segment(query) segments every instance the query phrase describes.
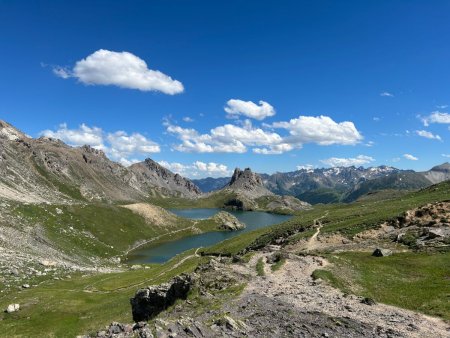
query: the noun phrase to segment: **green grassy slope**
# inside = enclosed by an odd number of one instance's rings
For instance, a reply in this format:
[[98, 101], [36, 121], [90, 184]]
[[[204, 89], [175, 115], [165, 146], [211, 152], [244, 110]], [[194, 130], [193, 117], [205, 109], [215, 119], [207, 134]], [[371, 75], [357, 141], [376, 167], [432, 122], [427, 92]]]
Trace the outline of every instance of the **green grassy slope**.
[[365, 181], [359, 184], [351, 191], [344, 196], [342, 200], [344, 202], [351, 202], [356, 200], [360, 197], [370, 192], [388, 189], [403, 190], [413, 190], [428, 187], [431, 183], [422, 174], [410, 171], [405, 171], [391, 174], [387, 176]]
[[[20, 336], [71, 337], [98, 329], [112, 321], [131, 321], [129, 299], [139, 286], [160, 283], [179, 273], [193, 270], [197, 264], [208, 258], [192, 256], [193, 250], [181, 255], [162, 265], [149, 265], [149, 269], [118, 273], [88, 276], [75, 275], [63, 281], [46, 281], [40, 286], [0, 297], [0, 307], [4, 308], [11, 303], [21, 303], [21, 312], [10, 314], [0, 314], [1, 334], [10, 337]], [[366, 254], [343, 253], [338, 258], [340, 266], [352, 268], [350, 277], [363, 290], [361, 294], [371, 296], [379, 301], [411, 308], [416, 308], [423, 312], [448, 317], [450, 311], [445, 303], [448, 299], [449, 254], [437, 254], [429, 256], [410, 253], [374, 260]], [[370, 199], [351, 204], [321, 205], [312, 210], [300, 212], [288, 222], [247, 233], [205, 249], [204, 252], [235, 254], [246, 248], [258, 248], [281, 236], [295, 241], [298, 235], [311, 234], [310, 228], [316, 219], [321, 218], [323, 225], [322, 232], [338, 232], [349, 237], [361, 231], [378, 226], [381, 222], [399, 215], [404, 211], [430, 202], [448, 200], [450, 195], [450, 182], [445, 182], [420, 191], [389, 199]], [[58, 216], [55, 206], [37, 206], [25, 205], [16, 207], [15, 212], [30, 221], [43, 220], [49, 236], [61, 236], [60, 229], [75, 228], [79, 233], [85, 230], [99, 237], [102, 242], [86, 239], [89, 244], [79, 243], [69, 233], [67, 241], [59, 244], [65, 250], [80, 250], [88, 254], [108, 257], [124, 249], [141, 235], [154, 236], [159, 234], [158, 230], [148, 226], [144, 219], [128, 210], [117, 206], [105, 205], [90, 206], [82, 205], [58, 207], [64, 212]], [[348, 285], [346, 277], [331, 273], [337, 284]], [[394, 291], [404, 299], [394, 303]], [[134, 234], [134, 228], [141, 228], [139, 235]], [[75, 240], [75, 249], [69, 246]], [[112, 228], [116, 233], [110, 234]]]
[[450, 253], [437, 253], [433, 254], [421, 253], [400, 253], [380, 258], [371, 256], [370, 253], [354, 252], [346, 252], [327, 257], [333, 264], [329, 270], [315, 270], [314, 276], [327, 280], [336, 287], [348, 292], [371, 298], [376, 301], [405, 308], [450, 320], [450, 285], [449, 281], [450, 271]]
[[247, 248], [256, 249], [266, 245], [281, 237], [294, 241], [302, 237], [306, 234], [313, 234], [309, 230], [313, 225], [315, 220], [320, 218], [323, 225], [321, 233], [339, 233], [350, 238], [358, 233], [372, 228], [376, 228], [385, 221], [399, 216], [405, 211], [428, 203], [450, 199], [450, 180], [418, 191], [399, 196], [394, 195], [393, 198], [383, 199], [369, 199], [348, 204], [317, 205], [311, 210], [298, 212], [293, 218], [286, 222], [243, 235], [233, 241], [226, 241], [210, 248], [206, 251], [216, 253], [235, 254]]
[[143, 217], [123, 207], [101, 203], [95, 204], [51, 205], [16, 204], [12, 214], [23, 222], [32, 226], [39, 225], [43, 227], [46, 239], [64, 253], [84, 259], [91, 257], [106, 258], [121, 255], [131, 248], [134, 244], [144, 241], [152, 240], [152, 244], [168, 241], [195, 234], [201, 231], [218, 231], [217, 224], [210, 220], [205, 220], [197, 222], [172, 215], [175, 220], [165, 225], [155, 225], [150, 223]]
[[91, 332], [95, 332], [113, 321], [132, 322], [130, 299], [138, 288], [149, 285], [162, 283], [183, 272], [193, 271], [198, 264], [207, 260], [193, 255], [193, 250], [176, 257], [162, 265], [149, 265], [147, 269], [117, 273], [83, 276], [79, 274], [62, 281], [48, 281], [37, 287], [0, 297], [0, 308], [5, 308], [10, 303], [19, 303], [21, 308], [19, 312], [9, 314], [0, 312], [1, 337], [73, 337]]

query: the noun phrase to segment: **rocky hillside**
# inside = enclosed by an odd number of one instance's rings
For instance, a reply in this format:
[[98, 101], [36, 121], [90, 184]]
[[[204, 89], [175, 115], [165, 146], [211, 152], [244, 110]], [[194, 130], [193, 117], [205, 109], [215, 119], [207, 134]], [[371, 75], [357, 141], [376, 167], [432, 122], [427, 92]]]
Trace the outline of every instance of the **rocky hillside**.
[[[388, 189], [401, 190], [411, 190], [421, 188], [450, 179], [450, 163], [445, 163], [424, 172], [415, 172], [411, 170], [402, 170], [388, 166], [383, 166], [366, 168], [360, 167], [344, 167], [305, 169], [284, 173], [278, 172], [271, 175], [261, 174], [264, 186], [273, 193], [281, 195], [291, 195], [313, 204], [320, 203], [350, 202], [369, 192]], [[224, 178], [208, 178], [194, 181], [205, 191], [210, 191], [215, 189], [224, 182]]]
[[360, 197], [370, 192], [384, 190], [388, 189], [393, 190], [414, 190], [424, 188], [431, 185], [430, 181], [425, 178], [423, 174], [412, 171], [398, 171], [386, 176], [376, 178], [368, 180], [361, 179], [352, 189], [344, 194], [341, 201], [347, 202], [351, 202], [356, 200]]
[[105, 201], [139, 201], [156, 194], [170, 196], [195, 197], [201, 194], [200, 190], [190, 181], [162, 167], [150, 159], [127, 168], [108, 159], [103, 151], [95, 149], [89, 146], [71, 147], [59, 140], [45, 137], [35, 139], [27, 136], [7, 123], [0, 120], [0, 197], [25, 202], [60, 202], [72, 200]]
[[450, 179], [450, 163], [447, 162], [440, 165], [434, 167], [430, 170], [422, 173], [423, 176], [428, 180], [433, 183], [433, 184], [442, 182]]
[[196, 197], [202, 194], [200, 190], [192, 181], [172, 172], [151, 159], [147, 159], [144, 161], [131, 165], [129, 169], [135, 174], [137, 181], [141, 187], [145, 187], [150, 190], [155, 189], [164, 195], [177, 195], [183, 197]]

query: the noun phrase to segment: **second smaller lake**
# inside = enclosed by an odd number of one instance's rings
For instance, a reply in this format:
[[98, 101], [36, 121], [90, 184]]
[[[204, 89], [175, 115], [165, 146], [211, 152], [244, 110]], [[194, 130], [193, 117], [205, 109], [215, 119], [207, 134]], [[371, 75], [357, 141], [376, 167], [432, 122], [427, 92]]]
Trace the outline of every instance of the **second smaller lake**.
[[[209, 232], [191, 236], [153, 246], [140, 248], [130, 253], [128, 263], [163, 263], [175, 256], [187, 250], [200, 247], [205, 247], [210, 246], [222, 241], [239, 235], [244, 233], [271, 225], [284, 222], [292, 217], [288, 215], [281, 215], [255, 211], [226, 211], [234, 215], [238, 220], [246, 225], [245, 229], [237, 231], [231, 231]], [[181, 217], [193, 219], [205, 219], [211, 217], [223, 209], [172, 209], [171, 212]]]

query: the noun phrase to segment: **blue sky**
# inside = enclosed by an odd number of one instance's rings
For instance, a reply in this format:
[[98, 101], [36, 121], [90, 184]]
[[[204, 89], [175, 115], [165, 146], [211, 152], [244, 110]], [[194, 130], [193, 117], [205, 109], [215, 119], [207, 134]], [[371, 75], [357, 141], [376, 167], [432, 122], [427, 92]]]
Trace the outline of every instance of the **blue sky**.
[[450, 10], [449, 1], [225, 1], [79, 1], [75, 2], [45, 1], [22, 2], [0, 0], [0, 117], [33, 137], [44, 135], [58, 137], [71, 144], [89, 143], [105, 150], [109, 157], [124, 164], [150, 157], [189, 177], [222, 176], [235, 167], [250, 167], [260, 172], [291, 171], [306, 165], [319, 166], [359, 164], [367, 166], [384, 164], [423, 171], [448, 160], [450, 127], [450, 25], [447, 14]]

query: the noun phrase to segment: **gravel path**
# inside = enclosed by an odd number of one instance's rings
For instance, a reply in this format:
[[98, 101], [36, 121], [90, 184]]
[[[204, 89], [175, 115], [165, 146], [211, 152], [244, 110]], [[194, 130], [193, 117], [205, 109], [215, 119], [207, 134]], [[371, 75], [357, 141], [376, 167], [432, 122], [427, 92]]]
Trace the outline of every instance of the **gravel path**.
[[[322, 313], [332, 317], [343, 317], [376, 328], [377, 332], [383, 332], [392, 337], [450, 337], [450, 327], [442, 320], [395, 307], [382, 304], [368, 305], [361, 303], [361, 298], [353, 295], [346, 296], [338, 290], [323, 282], [313, 280], [310, 276], [314, 270], [321, 268], [327, 264], [326, 259], [310, 256], [289, 258], [281, 269], [272, 273], [269, 269], [265, 269], [266, 276], [252, 278], [242, 296], [244, 299], [251, 295], [272, 298], [284, 303], [290, 304], [297, 310], [307, 313]], [[257, 253], [248, 264], [248, 270], [255, 270], [254, 264], [262, 255]]]

